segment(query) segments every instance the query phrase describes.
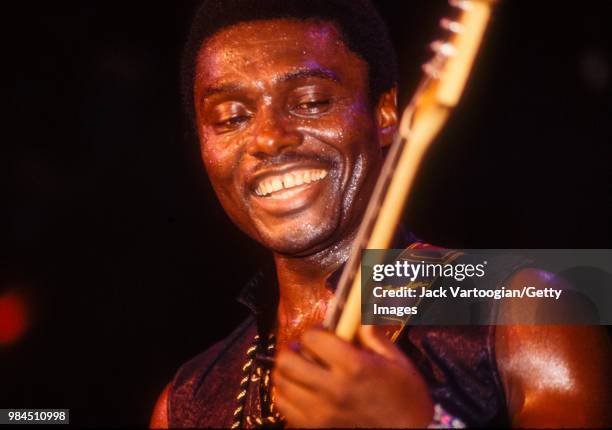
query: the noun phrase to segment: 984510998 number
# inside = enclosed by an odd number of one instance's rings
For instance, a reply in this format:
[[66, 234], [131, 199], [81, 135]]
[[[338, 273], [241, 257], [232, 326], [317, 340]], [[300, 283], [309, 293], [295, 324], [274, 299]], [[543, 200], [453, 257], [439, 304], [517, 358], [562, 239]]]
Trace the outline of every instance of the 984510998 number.
[[52, 424], [69, 424], [69, 409], [0, 409], [0, 424], [43, 424], [47, 423]]

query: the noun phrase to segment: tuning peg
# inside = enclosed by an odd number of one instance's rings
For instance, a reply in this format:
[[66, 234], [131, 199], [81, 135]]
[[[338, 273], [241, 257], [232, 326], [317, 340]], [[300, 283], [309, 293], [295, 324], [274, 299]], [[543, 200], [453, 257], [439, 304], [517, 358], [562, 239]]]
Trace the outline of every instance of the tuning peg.
[[429, 62], [422, 65], [422, 71], [431, 78], [434, 79], [438, 79], [440, 75], [440, 68], [431, 62]]
[[468, 0], [449, 0], [449, 4], [453, 7], [459, 8], [460, 9], [464, 11], [468, 11], [472, 9], [472, 2]]
[[453, 21], [447, 18], [442, 18], [440, 21], [440, 27], [446, 30], [456, 34], [460, 33], [463, 31], [463, 27], [459, 22]]
[[430, 44], [430, 49], [437, 54], [441, 55], [445, 57], [451, 57], [455, 55], [456, 51], [455, 47], [451, 43], [439, 41], [435, 41]]

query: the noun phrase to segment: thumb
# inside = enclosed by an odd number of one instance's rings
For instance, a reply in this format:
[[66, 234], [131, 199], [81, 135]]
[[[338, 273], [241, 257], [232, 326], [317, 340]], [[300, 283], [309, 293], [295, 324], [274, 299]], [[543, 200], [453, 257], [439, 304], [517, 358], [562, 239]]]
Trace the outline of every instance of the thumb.
[[381, 329], [381, 327], [370, 325], [362, 325], [358, 331], [358, 339], [363, 347], [369, 349], [378, 354], [383, 356], [388, 359], [394, 361], [405, 362], [406, 360], [404, 355], [393, 342], [391, 342]]

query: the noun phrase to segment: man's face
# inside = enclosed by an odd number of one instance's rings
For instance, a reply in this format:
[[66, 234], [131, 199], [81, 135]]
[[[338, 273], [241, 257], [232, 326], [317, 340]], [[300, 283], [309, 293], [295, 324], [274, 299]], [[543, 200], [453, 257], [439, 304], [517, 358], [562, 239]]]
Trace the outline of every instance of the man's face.
[[280, 19], [242, 23], [220, 31], [204, 43], [198, 56], [194, 92], [198, 130], [203, 160], [213, 186], [226, 212], [243, 231], [273, 251], [291, 255], [308, 255], [328, 247], [348, 234], [361, 217], [382, 161], [380, 145], [381, 135], [376, 110], [368, 100], [368, 75], [366, 63], [346, 47], [333, 24]]

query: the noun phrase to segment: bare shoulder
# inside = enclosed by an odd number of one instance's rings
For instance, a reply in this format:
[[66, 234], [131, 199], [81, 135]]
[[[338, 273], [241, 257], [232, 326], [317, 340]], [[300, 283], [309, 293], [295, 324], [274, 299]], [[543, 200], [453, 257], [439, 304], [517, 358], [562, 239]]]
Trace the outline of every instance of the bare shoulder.
[[158, 428], [168, 428], [168, 400], [169, 392], [171, 384], [169, 383], [163, 390], [158, 398], [157, 402], [156, 402], [149, 426], [153, 429]]
[[[612, 398], [608, 384], [612, 377], [610, 366], [611, 352], [609, 335], [602, 326], [523, 325], [497, 326], [495, 342], [496, 359], [506, 394], [509, 411], [513, 426], [526, 427], [605, 427], [612, 423], [610, 408]], [[563, 281], [548, 272], [536, 269], [526, 269], [516, 273], [508, 283], [515, 286], [528, 283], [538, 289], [550, 287], [558, 288], [563, 286]], [[516, 302], [510, 306], [514, 312], [529, 312], [529, 303]]]

